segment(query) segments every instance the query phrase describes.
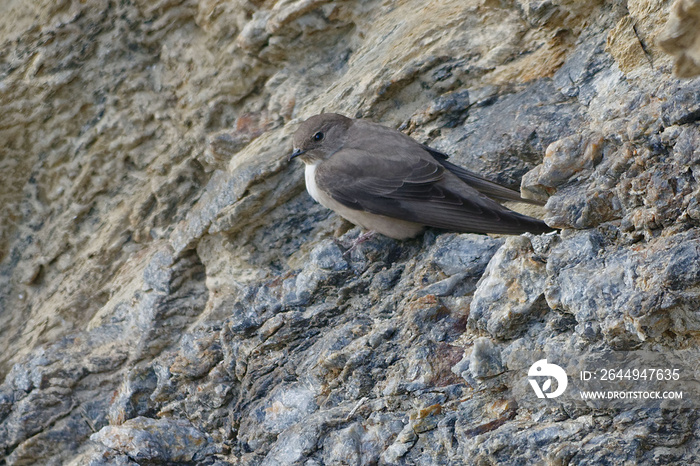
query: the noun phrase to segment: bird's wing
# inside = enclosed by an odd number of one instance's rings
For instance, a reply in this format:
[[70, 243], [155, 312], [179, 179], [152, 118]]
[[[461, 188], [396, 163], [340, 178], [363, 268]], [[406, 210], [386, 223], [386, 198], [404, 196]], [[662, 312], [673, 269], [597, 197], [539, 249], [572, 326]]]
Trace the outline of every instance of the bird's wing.
[[511, 201], [522, 202], [537, 205], [544, 205], [544, 202], [536, 200], [522, 198], [518, 192], [486, 179], [459, 166], [453, 164], [447, 161], [448, 155], [427, 146], [423, 146], [439, 163], [465, 182], [487, 196], [502, 201]]
[[542, 232], [552, 230], [542, 222], [507, 209], [459, 179], [425, 151], [417, 142], [413, 147], [399, 143], [393, 146], [377, 142], [376, 146], [367, 149], [355, 148], [341, 149], [328, 159], [320, 163], [316, 170], [316, 185], [338, 202], [350, 208], [449, 230], [480, 233], [520, 233], [525, 231]]

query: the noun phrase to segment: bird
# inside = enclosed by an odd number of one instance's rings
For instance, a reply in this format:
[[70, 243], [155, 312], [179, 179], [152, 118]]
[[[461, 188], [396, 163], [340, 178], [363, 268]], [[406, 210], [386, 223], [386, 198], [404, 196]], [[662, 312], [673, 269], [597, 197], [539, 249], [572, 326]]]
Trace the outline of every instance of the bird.
[[448, 155], [418, 142], [400, 131], [363, 119], [352, 119], [336, 113], [322, 113], [304, 120], [293, 135], [293, 150], [287, 160], [299, 158], [305, 165], [305, 181], [307, 190], [313, 199], [363, 229], [400, 240], [416, 237], [429, 227], [455, 232], [468, 233], [520, 234], [526, 232], [537, 234], [553, 231], [547, 224], [538, 219], [515, 212], [501, 205], [498, 201], [515, 201], [539, 204], [543, 203], [522, 198], [518, 192], [488, 180], [448, 161]]

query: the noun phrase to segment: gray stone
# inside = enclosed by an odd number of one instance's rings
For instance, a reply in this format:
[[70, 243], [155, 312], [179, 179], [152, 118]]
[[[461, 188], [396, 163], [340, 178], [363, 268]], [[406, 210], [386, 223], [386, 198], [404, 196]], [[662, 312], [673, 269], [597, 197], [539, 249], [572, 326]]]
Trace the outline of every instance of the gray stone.
[[672, 332], [681, 338], [699, 327], [691, 311], [698, 299], [695, 292], [688, 290], [688, 284], [697, 283], [700, 275], [696, 261], [700, 252], [700, 240], [695, 232], [688, 231], [663, 240], [650, 241], [642, 248], [630, 249], [616, 246], [597, 233], [580, 233], [564, 239], [553, 250], [547, 265], [548, 276], [545, 294], [549, 307], [572, 312], [578, 323], [577, 332], [594, 339], [602, 337], [614, 347], [633, 347], [646, 340], [661, 338], [665, 332]]
[[91, 436], [91, 440], [102, 443], [109, 448], [127, 455], [137, 461], [151, 461], [158, 458], [163, 461], [180, 462], [195, 461], [217, 452], [215, 446], [211, 445], [206, 435], [196, 429], [188, 422], [184, 420], [164, 419], [153, 419], [142, 417], [135, 417], [118, 426], [107, 426]]
[[438, 237], [432, 249], [430, 261], [449, 277], [458, 273], [473, 277], [481, 276], [490, 259], [503, 242], [503, 240], [482, 235], [464, 235], [446, 234]]
[[525, 235], [507, 239], [504, 245], [499, 249], [490, 262], [477, 286], [470, 306], [469, 323], [472, 327], [487, 331], [494, 339], [503, 340], [513, 338], [525, 331], [530, 320], [540, 317], [548, 309], [544, 300], [544, 293], [546, 276], [545, 263], [535, 254], [530, 240]]
[[489, 338], [479, 338], [474, 342], [472, 351], [469, 357], [469, 371], [473, 377], [482, 379], [495, 376], [503, 372], [504, 368], [499, 350]]

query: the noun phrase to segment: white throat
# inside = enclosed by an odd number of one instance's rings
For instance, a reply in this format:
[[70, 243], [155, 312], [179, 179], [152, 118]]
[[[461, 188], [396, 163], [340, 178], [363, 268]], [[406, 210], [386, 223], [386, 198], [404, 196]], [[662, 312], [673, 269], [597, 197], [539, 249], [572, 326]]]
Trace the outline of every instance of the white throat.
[[315, 174], [317, 166], [317, 163], [313, 164], [309, 164], [305, 165], [305, 182], [307, 190], [313, 199], [322, 204], [324, 204], [321, 200], [322, 197], [316, 184], [315, 178]]

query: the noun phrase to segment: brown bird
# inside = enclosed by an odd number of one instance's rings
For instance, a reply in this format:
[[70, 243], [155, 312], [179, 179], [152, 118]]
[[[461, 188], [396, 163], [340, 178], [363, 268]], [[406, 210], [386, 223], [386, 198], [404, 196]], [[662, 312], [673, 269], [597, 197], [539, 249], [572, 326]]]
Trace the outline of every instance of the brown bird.
[[494, 200], [539, 203], [535, 201], [522, 199], [519, 193], [483, 178], [447, 161], [447, 155], [417, 142], [399, 131], [363, 120], [348, 118], [339, 114], [325, 113], [309, 118], [301, 124], [293, 137], [293, 151], [288, 160], [298, 157], [305, 163], [305, 179], [308, 192], [318, 202], [354, 224], [396, 239], [416, 237], [426, 226], [458, 232], [517, 234], [529, 232], [538, 234], [554, 230], [542, 221], [507, 209]]

